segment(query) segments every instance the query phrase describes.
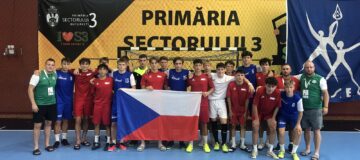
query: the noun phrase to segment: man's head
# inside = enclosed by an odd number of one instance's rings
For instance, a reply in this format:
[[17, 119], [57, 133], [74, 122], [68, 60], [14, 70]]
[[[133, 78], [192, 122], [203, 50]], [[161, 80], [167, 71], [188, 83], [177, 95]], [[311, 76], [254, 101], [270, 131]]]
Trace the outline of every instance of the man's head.
[[194, 59], [193, 62], [193, 68], [195, 72], [201, 72], [201, 71], [203, 68], [203, 61], [200, 59]]
[[168, 58], [166, 56], [162, 56], [159, 58], [161, 69], [168, 69]]
[[99, 64], [97, 68], [99, 75], [99, 77], [104, 77], [109, 73], [109, 69], [107, 65], [105, 64], [100, 64], [100, 66]]
[[150, 65], [150, 69], [153, 71], [157, 71], [158, 69], [158, 59], [154, 57], [152, 57], [149, 59]]
[[308, 75], [313, 75], [315, 71], [315, 67], [313, 62], [311, 61], [306, 61], [304, 65], [305, 74]]
[[245, 77], [245, 71], [242, 69], [238, 69], [237, 71], [236, 69], [235, 76], [235, 81], [242, 83]]
[[233, 61], [229, 60], [225, 62], [226, 70], [226, 72], [231, 73], [234, 71], [235, 63]]
[[292, 72], [291, 67], [289, 64], [283, 64], [281, 67], [281, 75], [285, 77], [290, 76], [291, 72]]
[[216, 72], [218, 76], [219, 77], [223, 77], [225, 73], [225, 64], [223, 63], [218, 63], [216, 66]]
[[53, 72], [55, 69], [55, 60], [51, 58], [50, 58], [46, 60], [45, 63], [45, 70], [48, 72]]
[[109, 65], [109, 58], [107, 57], [103, 57], [99, 59], [99, 64], [104, 64]]
[[288, 80], [290, 81], [286, 81], [284, 84], [284, 88], [286, 93], [289, 94], [293, 94], [294, 88], [294, 84], [296, 83], [292, 80]]
[[243, 64], [243, 65], [247, 66], [245, 65], [250, 65], [252, 63], [252, 59], [253, 55], [250, 51], [243, 51], [241, 55]]
[[126, 71], [127, 67], [127, 63], [126, 58], [123, 58], [123, 57], [119, 59], [117, 63], [118, 65], [118, 70], [122, 72]]
[[261, 67], [263, 72], [268, 72], [270, 69], [271, 64], [271, 60], [268, 58], [264, 58], [260, 59], [259, 63]]
[[265, 82], [266, 86], [265, 84], [266, 89], [266, 93], [268, 94], [272, 94], [276, 88], [277, 87], [277, 83], [278, 83], [276, 79], [277, 78], [271, 77], [269, 77], [265, 79]]
[[210, 60], [204, 60], [203, 62], [203, 66], [204, 70], [206, 73], [211, 71], [211, 65]]
[[90, 59], [88, 58], [82, 58], [79, 60], [80, 68], [82, 71], [87, 71], [89, 67], [90, 63]]
[[181, 70], [183, 66], [184, 60], [183, 58], [179, 57], [175, 57], [173, 60], [173, 64], [176, 70]]
[[68, 71], [69, 67], [69, 66], [71, 63], [70, 59], [65, 57], [61, 59], [61, 69], [64, 71]]
[[139, 60], [138, 58], [139, 62], [139, 66], [143, 68], [145, 68], [147, 64], [147, 56], [145, 54], [141, 54], [140, 56], [139, 54]]

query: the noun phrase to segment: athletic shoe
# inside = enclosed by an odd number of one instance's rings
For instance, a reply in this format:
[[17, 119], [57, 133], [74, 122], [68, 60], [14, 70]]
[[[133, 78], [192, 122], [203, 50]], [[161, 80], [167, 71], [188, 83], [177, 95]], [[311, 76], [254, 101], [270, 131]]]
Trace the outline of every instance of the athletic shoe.
[[227, 145], [225, 144], [222, 145], [222, 150], [224, 153], [228, 153], [229, 151], [229, 149]]
[[272, 157], [274, 159], [279, 159], [279, 157], [273, 152], [268, 151], [267, 154], [267, 156]]
[[174, 145], [174, 141], [168, 141], [166, 145], [165, 145], [167, 150], [170, 150]]
[[272, 150], [276, 151], [280, 151], [280, 146], [278, 142], [277, 146]]
[[92, 148], [92, 150], [96, 150], [96, 149], [100, 148], [101, 144], [100, 146], [100, 143], [98, 143], [94, 142]]
[[110, 145], [109, 143], [106, 143], [103, 149], [104, 151], [108, 151], [108, 149]]
[[264, 143], [260, 143], [257, 148], [259, 149], [257, 150], [261, 150], [260, 151], [264, 149], [265, 145]]
[[137, 147], [137, 151], [140, 152], [144, 151], [145, 147], [145, 145], [140, 145]]
[[300, 160], [300, 159], [296, 153], [292, 153], [293, 160]]
[[34, 149], [36, 150], [33, 150], [32, 154], [33, 152], [33, 155], [40, 155], [41, 153], [42, 152], [38, 149]]
[[180, 143], [179, 141], [179, 148], [182, 149], [186, 149], [186, 147], [185, 143], [181, 141]]
[[236, 149], [236, 147], [231, 147], [227, 150], [230, 152], [234, 152]]
[[109, 144], [111, 145], [107, 148], [107, 151], [111, 152], [116, 150], [116, 145], [112, 143], [113, 144]]
[[246, 146], [244, 145], [245, 146], [240, 146], [239, 148], [244, 151], [250, 153], [251, 153], [252, 150]]
[[193, 144], [188, 144], [187, 149], [186, 147], [186, 152], [191, 153], [193, 150]]
[[118, 147], [119, 147], [119, 149], [123, 150], [127, 150], [127, 148], [125, 144], [124, 143], [120, 143]]
[[278, 155], [278, 158], [283, 159], [285, 156], [285, 151], [280, 151]]
[[53, 148], [58, 148], [60, 144], [60, 143], [61, 142], [57, 141], [53, 144]]
[[290, 153], [291, 153], [293, 148], [293, 144], [290, 143], [288, 146], [287, 152]]
[[203, 147], [203, 151], [206, 153], [210, 153], [211, 151], [211, 150], [208, 144], [206, 142]]
[[71, 144], [66, 140], [68, 139], [62, 139], [61, 143], [63, 146], [67, 146]]
[[251, 158], [253, 159], [257, 159], [256, 158], [258, 154], [258, 152], [253, 150], [251, 154]]
[[214, 151], [219, 151], [220, 150], [220, 146], [218, 142], [216, 142], [214, 146]]

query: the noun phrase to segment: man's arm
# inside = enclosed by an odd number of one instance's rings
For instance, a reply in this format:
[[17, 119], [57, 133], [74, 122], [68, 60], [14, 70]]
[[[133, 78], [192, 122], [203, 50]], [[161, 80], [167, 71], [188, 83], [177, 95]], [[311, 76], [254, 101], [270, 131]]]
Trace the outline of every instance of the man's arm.
[[34, 90], [35, 86], [31, 85], [29, 85], [28, 90], [28, 95], [31, 103], [32, 109], [33, 112], [37, 113], [38, 111], [39, 110], [34, 98]]
[[323, 98], [323, 104], [324, 102], [323, 107], [323, 115], [324, 115], [328, 114], [328, 110], [329, 98], [329, 94], [327, 90], [322, 90]]

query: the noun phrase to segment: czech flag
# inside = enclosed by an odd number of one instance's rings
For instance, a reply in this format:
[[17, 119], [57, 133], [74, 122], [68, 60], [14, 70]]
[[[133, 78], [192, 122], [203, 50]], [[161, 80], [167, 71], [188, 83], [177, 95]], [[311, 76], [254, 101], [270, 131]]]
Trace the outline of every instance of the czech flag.
[[116, 92], [117, 116], [117, 139], [132, 140], [165, 140], [188, 141], [196, 140], [198, 137], [198, 125], [201, 97], [201, 92], [185, 92], [162, 90], [155, 90], [151, 91], [147, 90], [121, 89]]

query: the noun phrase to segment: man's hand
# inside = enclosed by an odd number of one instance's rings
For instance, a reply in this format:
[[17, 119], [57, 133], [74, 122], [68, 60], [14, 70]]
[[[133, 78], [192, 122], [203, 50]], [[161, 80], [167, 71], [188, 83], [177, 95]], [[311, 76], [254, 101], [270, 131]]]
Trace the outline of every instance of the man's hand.
[[32, 111], [35, 113], [37, 113], [39, 110], [38, 106], [36, 104], [32, 104]]
[[146, 89], [150, 90], [150, 91], [154, 90], [152, 86], [147, 86]]
[[94, 85], [94, 82], [95, 78], [92, 78], [90, 81], [91, 84]]
[[301, 134], [302, 130], [300, 125], [296, 125], [294, 129], [295, 133]]
[[322, 111], [324, 116], [328, 114], [328, 107], [324, 107]]
[[74, 69], [73, 74], [75, 75], [79, 75], [80, 74], [80, 70], [78, 69]]
[[206, 97], [209, 95], [209, 92], [202, 92], [202, 94], [205, 98]]
[[190, 70], [188, 76], [189, 79], [193, 78], [193, 74]]

